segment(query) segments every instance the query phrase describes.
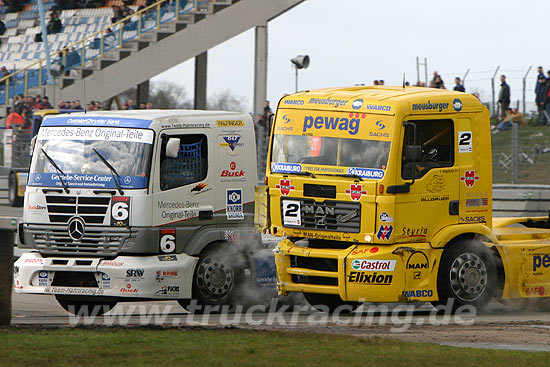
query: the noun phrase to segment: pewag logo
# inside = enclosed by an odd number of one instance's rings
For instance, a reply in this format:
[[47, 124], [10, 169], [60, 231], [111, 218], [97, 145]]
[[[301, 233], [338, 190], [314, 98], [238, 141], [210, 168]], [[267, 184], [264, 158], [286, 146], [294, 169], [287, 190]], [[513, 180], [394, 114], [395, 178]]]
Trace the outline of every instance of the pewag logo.
[[546, 254], [547, 255], [537, 255], [533, 257], [533, 272], [535, 272], [540, 268], [550, 268], [550, 255]]
[[349, 135], [356, 135], [359, 130], [361, 119], [364, 119], [367, 115], [358, 113], [349, 113], [349, 117], [339, 117], [317, 116], [305, 116], [303, 126], [303, 131], [304, 133], [311, 129], [317, 130], [321, 129], [337, 131], [343, 131], [348, 132]]

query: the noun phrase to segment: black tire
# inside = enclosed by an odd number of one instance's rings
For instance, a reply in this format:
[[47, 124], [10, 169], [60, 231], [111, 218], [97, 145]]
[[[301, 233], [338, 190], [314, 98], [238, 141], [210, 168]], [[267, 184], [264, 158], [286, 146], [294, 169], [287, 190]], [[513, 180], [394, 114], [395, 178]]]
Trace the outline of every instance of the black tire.
[[437, 287], [440, 301], [431, 303], [435, 306], [446, 305], [452, 301], [452, 312], [456, 311], [460, 307], [469, 305], [475, 307], [478, 312], [482, 311], [487, 305], [492, 298], [497, 288], [497, 272], [494, 254], [482, 243], [476, 240], [464, 240], [448, 244], [442, 256], [437, 279]]
[[117, 302], [113, 301], [84, 301], [78, 300], [73, 297], [67, 296], [56, 296], [57, 301], [61, 307], [70, 313], [74, 315], [87, 316], [100, 316], [110, 311], [116, 306]]
[[310, 305], [319, 311], [324, 312], [335, 313], [335, 311], [339, 311], [341, 313], [349, 313], [355, 311], [361, 304], [357, 302], [348, 302], [341, 299], [339, 295], [329, 294], [307, 293], [302, 293]]
[[[246, 262], [243, 258], [242, 254], [238, 253], [229, 246], [225, 244], [219, 244], [204, 251], [201, 254], [195, 269], [192, 286], [192, 299], [181, 299], [177, 302], [189, 312], [198, 313], [204, 313], [206, 306], [218, 306], [214, 308], [210, 307], [209, 311], [214, 313], [221, 312], [223, 305], [235, 304], [238, 301], [234, 299], [235, 290], [239, 289], [244, 279], [244, 270]], [[188, 307], [193, 305], [196, 306], [191, 309]]]
[[21, 207], [23, 204], [23, 198], [19, 196], [18, 195], [18, 190], [17, 179], [15, 174], [10, 174], [9, 179], [8, 197], [10, 206], [15, 207]]

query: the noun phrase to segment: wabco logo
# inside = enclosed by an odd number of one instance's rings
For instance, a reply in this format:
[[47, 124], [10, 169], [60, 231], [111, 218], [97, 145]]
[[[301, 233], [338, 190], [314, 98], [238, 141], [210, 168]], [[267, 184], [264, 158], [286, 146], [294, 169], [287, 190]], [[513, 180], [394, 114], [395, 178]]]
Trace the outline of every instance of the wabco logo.
[[394, 271], [396, 263], [396, 260], [362, 260], [356, 259], [351, 262], [351, 266], [353, 270], [362, 271]]
[[359, 128], [360, 118], [363, 119], [367, 115], [356, 113], [350, 113], [349, 118], [347, 117], [308, 116], [305, 117], [303, 127], [303, 132], [306, 132], [310, 129], [319, 129], [347, 131], [351, 135], [357, 135]]

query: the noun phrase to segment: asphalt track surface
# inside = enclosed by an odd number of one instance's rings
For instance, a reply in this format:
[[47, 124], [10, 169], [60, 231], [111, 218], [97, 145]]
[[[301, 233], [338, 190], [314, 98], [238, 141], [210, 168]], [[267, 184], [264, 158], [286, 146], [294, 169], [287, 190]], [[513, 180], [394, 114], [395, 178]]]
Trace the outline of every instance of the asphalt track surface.
[[[550, 301], [546, 305], [545, 311], [534, 311], [524, 304], [508, 307], [493, 302], [483, 314], [465, 314], [459, 317], [448, 314], [437, 314], [429, 304], [402, 305], [365, 305], [356, 312], [334, 316], [315, 311], [308, 307], [289, 309], [274, 307], [268, 313], [270, 305], [259, 306], [257, 312], [227, 313], [202, 315], [189, 313], [173, 301], [135, 302], [120, 303], [106, 315], [92, 318], [76, 318], [61, 308], [53, 296], [43, 295], [23, 295], [14, 293], [12, 299], [12, 325], [19, 327], [31, 326], [68, 327], [87, 325], [94, 327], [155, 327], [194, 328], [238, 328], [260, 330], [273, 330], [346, 334], [361, 337], [384, 337], [412, 341], [422, 341], [454, 346], [535, 351], [550, 351]], [[0, 216], [20, 217], [23, 210], [0, 205]]]

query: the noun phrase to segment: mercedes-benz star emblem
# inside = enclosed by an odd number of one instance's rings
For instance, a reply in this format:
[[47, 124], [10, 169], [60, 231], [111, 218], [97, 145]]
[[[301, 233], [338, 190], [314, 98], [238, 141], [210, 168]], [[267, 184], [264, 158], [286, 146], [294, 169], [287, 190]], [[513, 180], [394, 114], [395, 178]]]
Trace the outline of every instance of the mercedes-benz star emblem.
[[77, 217], [73, 217], [69, 222], [68, 227], [68, 232], [70, 237], [75, 241], [79, 241], [84, 235], [84, 229], [85, 227], [84, 222], [81, 218]]

